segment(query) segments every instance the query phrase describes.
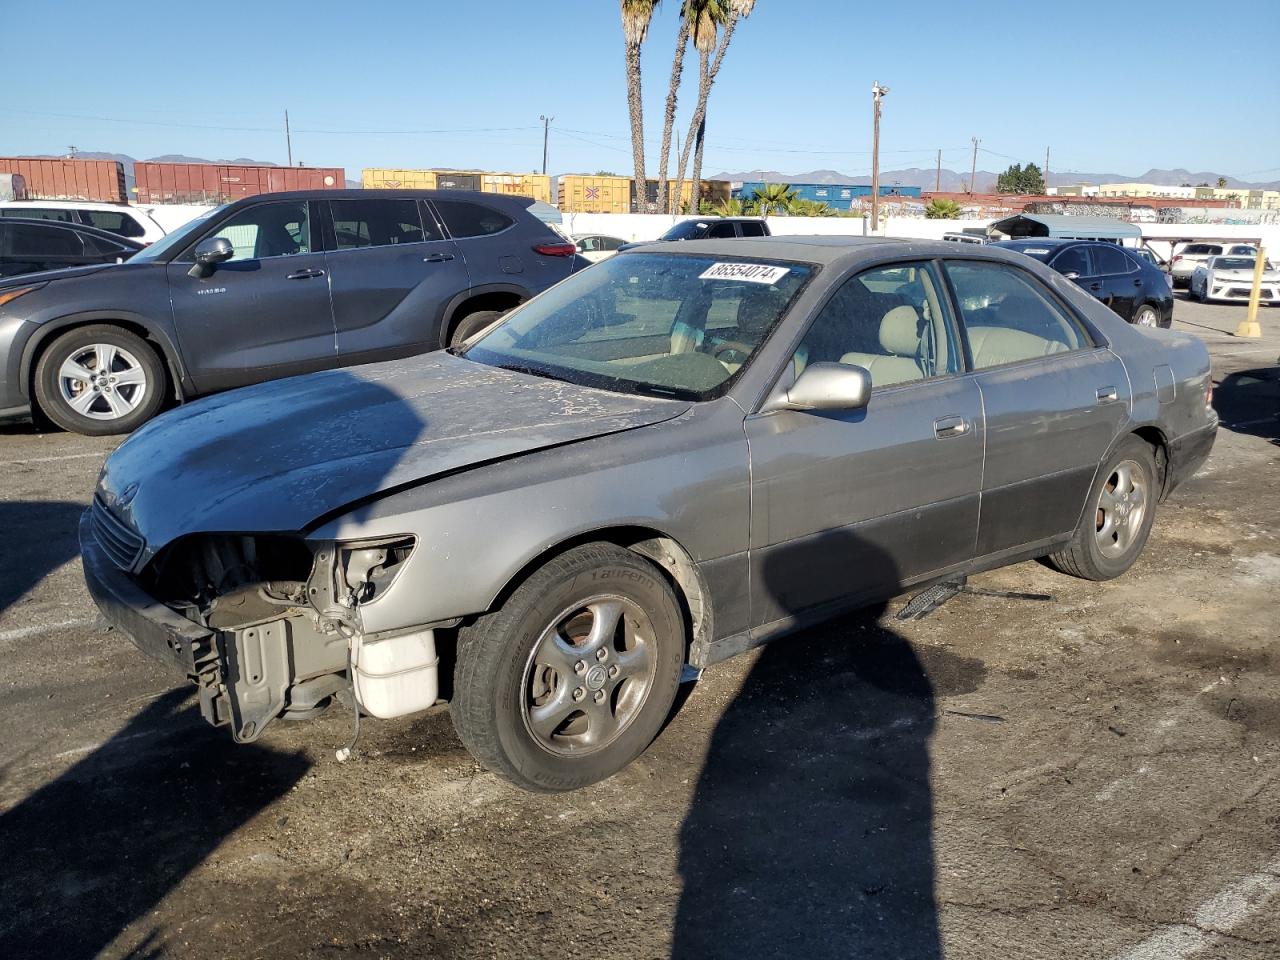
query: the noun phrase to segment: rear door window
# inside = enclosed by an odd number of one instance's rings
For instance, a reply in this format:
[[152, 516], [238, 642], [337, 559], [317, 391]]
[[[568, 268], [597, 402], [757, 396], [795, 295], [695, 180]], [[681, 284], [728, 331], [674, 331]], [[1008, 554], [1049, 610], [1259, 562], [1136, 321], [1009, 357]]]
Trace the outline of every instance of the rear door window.
[[461, 238], [491, 235], [502, 231], [513, 225], [515, 221], [499, 211], [486, 205], [467, 201], [447, 200], [434, 200], [434, 204], [451, 235], [455, 238]]
[[969, 340], [975, 369], [979, 369], [1081, 349], [1093, 345], [1084, 330], [1035, 279], [1015, 268], [996, 263], [953, 260], [946, 264]]
[[145, 231], [142, 225], [133, 217], [123, 212], [96, 210], [82, 211], [88, 219], [90, 225], [127, 238], [137, 238], [145, 235]]
[[766, 236], [763, 224], [756, 222], [742, 222], [741, 225], [742, 236]]
[[712, 225], [706, 234], [706, 238], [733, 238], [737, 236], [734, 223], [730, 222], [720, 222]]
[[1052, 260], [1051, 265], [1054, 270], [1064, 275], [1071, 274], [1082, 277], [1092, 275], [1094, 271], [1090, 262], [1088, 248], [1084, 246], [1075, 246], [1062, 251], [1057, 257]]
[[78, 222], [75, 211], [68, 209], [44, 208], [19, 208], [4, 208], [0, 213], [9, 217], [50, 220], [69, 223]]
[[439, 238], [433, 223], [429, 223], [425, 232], [417, 201], [410, 199], [341, 199], [329, 201], [337, 250], [421, 242]]
[[1092, 254], [1097, 265], [1097, 274], [1102, 276], [1123, 274], [1131, 272], [1134, 268], [1133, 264], [1117, 246], [1106, 244], [1101, 244], [1092, 247]]
[[9, 224], [11, 250], [15, 255], [45, 257], [80, 256], [84, 250], [78, 234], [74, 230], [57, 228], [43, 228], [33, 225]]

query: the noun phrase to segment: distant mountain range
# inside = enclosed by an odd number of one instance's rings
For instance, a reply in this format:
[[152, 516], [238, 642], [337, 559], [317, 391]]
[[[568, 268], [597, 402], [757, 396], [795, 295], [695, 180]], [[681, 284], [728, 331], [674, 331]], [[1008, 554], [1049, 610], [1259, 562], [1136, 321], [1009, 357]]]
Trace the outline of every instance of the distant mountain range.
[[[242, 158], [210, 160], [178, 154], [168, 154], [146, 159], [142, 162], [210, 164], [279, 166], [272, 162]], [[134, 164], [139, 161], [135, 158], [125, 154], [88, 151], [77, 151], [75, 155], [77, 159], [92, 159], [118, 161], [123, 165], [126, 182], [126, 189], [131, 192], [135, 183]], [[360, 188], [360, 181], [347, 179], [345, 184], [349, 188]], [[64, 157], [52, 155], [34, 155], [58, 159]]]
[[[1280, 189], [1280, 181], [1253, 183], [1213, 172], [1193, 172], [1183, 169], [1153, 169], [1139, 175], [1127, 175], [1111, 173], [1050, 172], [1048, 186], [1060, 186], [1081, 183], [1150, 183], [1165, 186], [1176, 186], [1186, 183], [1194, 185], [1205, 183], [1216, 186], [1219, 177], [1224, 176], [1228, 187], [1244, 189]], [[862, 185], [870, 183], [870, 177], [847, 175], [834, 170], [824, 169], [786, 175], [778, 170], [757, 170], [715, 173], [710, 179], [737, 181], [763, 181], [773, 183], [805, 183]], [[936, 168], [912, 168], [880, 171], [880, 183], [885, 186], [896, 184], [933, 190], [938, 177]], [[963, 191], [967, 187], [968, 173], [942, 168], [939, 188], [944, 191]], [[978, 170], [975, 177], [978, 192], [994, 191], [998, 173], [986, 170]]]

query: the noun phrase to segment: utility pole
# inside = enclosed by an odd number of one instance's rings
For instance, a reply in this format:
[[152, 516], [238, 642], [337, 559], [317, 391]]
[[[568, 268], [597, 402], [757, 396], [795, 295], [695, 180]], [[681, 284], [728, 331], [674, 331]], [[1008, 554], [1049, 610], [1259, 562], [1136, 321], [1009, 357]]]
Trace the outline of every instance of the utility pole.
[[1043, 177], [1046, 192], [1048, 191], [1049, 185], [1049, 173], [1050, 151], [1049, 146], [1046, 146], [1045, 162], [1044, 166]]
[[549, 130], [549, 124], [554, 120], [553, 116], [540, 115], [539, 119], [544, 123], [544, 140], [543, 151], [542, 174], [546, 176], [547, 170], [548, 144]]
[[874, 234], [879, 228], [879, 182], [878, 155], [881, 109], [881, 103], [883, 96], [889, 92], [889, 88], [883, 87], [877, 82], [873, 82], [873, 132], [872, 175], [871, 194], [872, 192], [871, 229]]
[[[682, 190], [682, 183], [683, 169], [679, 169], [674, 182], [669, 176], [668, 181], [668, 209], [662, 212], [666, 213], [680, 212], [680, 194]], [[681, 138], [679, 128], [674, 130], [675, 140], [675, 154], [677, 165], [681, 156], [680, 143]]]
[[973, 149], [971, 169], [971, 177], [969, 183], [969, 193], [973, 194], [975, 191], [976, 165], [976, 156], [980, 139], [974, 136], [971, 140], [973, 145]]
[[935, 182], [935, 192], [940, 192], [941, 153], [943, 152], [939, 148], [937, 155], [937, 166]]
[[285, 108], [284, 115], [284, 120], [287, 149], [287, 166], [293, 167], [291, 143], [291, 136], [288, 112]]

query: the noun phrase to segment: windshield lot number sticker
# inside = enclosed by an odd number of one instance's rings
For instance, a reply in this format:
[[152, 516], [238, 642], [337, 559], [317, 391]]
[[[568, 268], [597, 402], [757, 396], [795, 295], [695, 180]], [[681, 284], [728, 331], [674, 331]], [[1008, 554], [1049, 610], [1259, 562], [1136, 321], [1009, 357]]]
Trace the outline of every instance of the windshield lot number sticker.
[[714, 264], [702, 273], [698, 278], [706, 280], [734, 280], [766, 284], [774, 284], [789, 272], [789, 268], [763, 264], [722, 262]]

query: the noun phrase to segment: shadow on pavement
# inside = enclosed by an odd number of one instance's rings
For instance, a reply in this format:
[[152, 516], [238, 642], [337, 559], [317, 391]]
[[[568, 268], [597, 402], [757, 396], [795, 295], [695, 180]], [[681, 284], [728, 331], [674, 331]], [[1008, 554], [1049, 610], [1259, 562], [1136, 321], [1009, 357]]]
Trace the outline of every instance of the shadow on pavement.
[[[112, 738], [58, 777], [0, 816], [0, 957], [90, 958], [96, 956], [130, 925], [145, 916], [234, 831], [295, 786], [311, 764], [300, 755], [276, 752], [258, 745], [236, 745], [224, 732], [205, 727], [195, 710], [182, 708], [188, 691], [174, 690], [153, 701]], [[152, 931], [134, 956], [172, 955], [159, 931]], [[161, 738], [181, 736], [181, 749], [165, 750]], [[192, 914], [208, 912], [214, 903], [191, 903]]]
[[2, 501], [0, 505], [0, 531], [4, 531], [5, 541], [3, 557], [0, 561], [0, 613], [2, 613], [50, 573], [79, 554], [77, 535], [78, 521], [84, 507], [77, 503], [62, 501]]
[[[766, 646], [718, 724], [680, 838], [680, 870], [684, 884], [673, 936], [672, 956], [681, 960], [710, 957], [901, 958], [936, 960], [941, 957], [934, 890], [933, 815], [928, 749], [935, 713], [932, 683], [907, 641], [880, 622], [884, 604]], [[881, 563], [875, 578], [896, 577], [891, 560], [850, 536], [832, 555], [869, 557]], [[788, 574], [765, 567], [765, 586], [780, 603]]]
[[1235, 432], [1267, 439], [1274, 443], [1280, 443], [1280, 365], [1230, 373], [1215, 387], [1213, 405], [1221, 418], [1222, 426]]

